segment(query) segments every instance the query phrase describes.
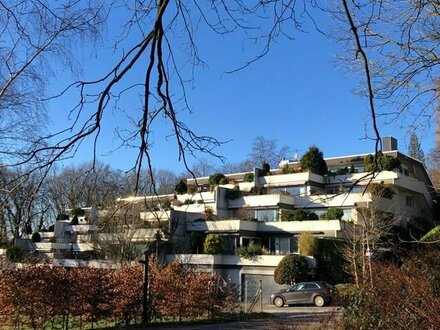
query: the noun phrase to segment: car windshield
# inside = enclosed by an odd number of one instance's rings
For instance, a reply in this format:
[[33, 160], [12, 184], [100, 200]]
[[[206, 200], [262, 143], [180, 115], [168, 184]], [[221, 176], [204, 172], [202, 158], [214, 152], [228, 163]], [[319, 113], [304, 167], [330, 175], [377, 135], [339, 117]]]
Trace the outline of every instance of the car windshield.
[[298, 284], [294, 285], [293, 287], [291, 287], [290, 291], [294, 291], [303, 290], [304, 288], [304, 284]]

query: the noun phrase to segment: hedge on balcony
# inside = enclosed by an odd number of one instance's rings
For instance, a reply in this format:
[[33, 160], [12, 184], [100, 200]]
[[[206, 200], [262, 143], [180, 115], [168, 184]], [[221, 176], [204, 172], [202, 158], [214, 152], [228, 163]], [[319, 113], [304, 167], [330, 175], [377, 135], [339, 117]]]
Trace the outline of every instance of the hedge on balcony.
[[317, 220], [319, 219], [317, 214], [313, 212], [306, 211], [302, 209], [296, 209], [298, 210], [290, 211], [282, 211], [281, 216], [281, 221], [294, 221], [313, 220]]

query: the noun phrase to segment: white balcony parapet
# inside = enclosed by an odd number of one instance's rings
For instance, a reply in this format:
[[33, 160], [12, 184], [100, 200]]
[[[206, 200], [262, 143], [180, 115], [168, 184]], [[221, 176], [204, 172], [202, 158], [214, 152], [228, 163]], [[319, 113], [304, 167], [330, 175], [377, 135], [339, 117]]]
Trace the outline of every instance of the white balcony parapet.
[[214, 191], [206, 191], [204, 192], [196, 192], [193, 194], [186, 193], [186, 194], [177, 195], [177, 199], [181, 202], [183, 202], [186, 200], [192, 200], [196, 202], [199, 201], [203, 201], [203, 203], [211, 203], [215, 202], [215, 195]]
[[55, 250], [69, 251], [73, 250], [75, 252], [84, 251], [88, 251], [93, 250], [93, 245], [89, 243], [61, 243], [41, 242], [36, 242], [31, 244], [36, 251], [43, 252], [49, 252]]
[[108, 269], [115, 269], [119, 268], [123, 265], [122, 264], [117, 262], [113, 262], [102, 260], [92, 260], [60, 259], [52, 259], [52, 266], [59, 267], [70, 267], [68, 268], [79, 267], [97, 268]]
[[258, 224], [257, 230], [260, 232], [286, 232], [290, 233], [313, 232], [333, 232], [335, 233], [342, 230], [343, 226], [342, 221], [338, 220], [310, 220], [306, 221], [293, 221], [271, 222], [257, 222]]
[[324, 177], [310, 172], [301, 172], [303, 173], [281, 174], [277, 175], [265, 176], [259, 178], [259, 185], [266, 185], [272, 187], [287, 185], [302, 185], [309, 181], [320, 183], [324, 184]]
[[117, 198], [116, 200], [117, 202], [134, 203], [154, 202], [158, 201], [162, 199], [166, 199], [170, 200], [174, 199], [174, 194], [167, 194], [165, 195], [142, 196], [137, 196], [121, 198]]
[[41, 239], [49, 239], [55, 236], [54, 233], [55, 232], [39, 232]]
[[345, 227], [345, 222], [338, 220], [318, 220], [296, 221], [270, 222], [241, 220], [219, 220], [217, 221], [198, 221], [188, 222], [186, 225], [188, 231], [197, 231], [213, 233], [221, 233], [245, 231], [267, 233], [285, 233], [298, 234], [304, 232], [323, 233], [327, 236], [338, 237]]
[[283, 204], [294, 205], [295, 198], [291, 195], [277, 194], [268, 194], [266, 195], [261, 195], [243, 196], [233, 200], [228, 200], [229, 208], [254, 207], [269, 207], [278, 206], [279, 204]]
[[169, 220], [170, 216], [170, 211], [160, 210], [158, 211], [152, 211], [144, 212], [140, 212], [140, 219], [146, 221], [150, 222], [161, 221], [165, 221]]
[[98, 226], [96, 225], [84, 224], [81, 224], [77, 225], [66, 225], [64, 228], [65, 231], [68, 231], [76, 233], [86, 233], [93, 232], [98, 230]]
[[256, 231], [258, 225], [256, 221], [240, 220], [218, 220], [216, 221], [199, 221], [187, 222], [186, 225], [188, 231], [219, 232], [237, 232], [241, 230], [252, 231]]
[[397, 179], [401, 177], [401, 173], [396, 172], [392, 171], [383, 171], [373, 174], [367, 172], [357, 173], [351, 173], [336, 175], [327, 175], [327, 184], [340, 184], [342, 183], [347, 184], [351, 183], [358, 182], [357, 184], [368, 184], [372, 180], [374, 182], [378, 181], [378, 182]]
[[110, 233], [98, 233], [98, 240], [103, 241], [116, 241], [121, 239], [126, 241], [139, 242], [143, 242], [153, 240], [156, 238], [157, 232], [161, 230], [158, 228], [142, 228], [138, 229], [131, 229], [116, 233], [108, 234]]
[[249, 191], [255, 186], [254, 182], [241, 182], [238, 184], [240, 191]]
[[333, 207], [350, 206], [354, 206], [355, 203], [370, 202], [371, 198], [370, 193], [347, 192], [348, 193], [344, 193], [332, 195], [328, 194], [324, 195], [316, 195], [300, 197], [295, 197], [295, 208], [312, 208]]
[[[183, 263], [198, 266], [207, 266], [211, 268], [215, 266], [252, 266], [273, 267], [277, 267], [279, 263], [285, 256], [283, 255], [260, 255], [250, 259], [243, 258], [235, 255], [220, 255], [198, 254], [179, 254], [175, 255], [167, 255], [166, 257], [168, 262], [172, 262], [174, 260], [178, 260]], [[316, 260], [312, 257], [306, 257], [310, 267], [316, 267]]]

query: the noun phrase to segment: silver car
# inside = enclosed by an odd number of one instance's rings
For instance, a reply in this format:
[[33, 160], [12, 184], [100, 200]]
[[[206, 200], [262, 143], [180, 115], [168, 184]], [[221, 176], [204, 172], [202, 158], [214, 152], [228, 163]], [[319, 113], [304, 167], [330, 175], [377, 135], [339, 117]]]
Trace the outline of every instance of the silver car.
[[282, 291], [277, 292], [271, 295], [270, 299], [272, 304], [278, 307], [283, 307], [286, 303], [287, 305], [302, 304], [313, 304], [316, 306], [321, 307], [331, 302], [335, 293], [336, 293], [336, 289], [331, 285], [327, 283], [323, 282], [304, 282], [298, 283], [294, 285], [290, 288]]

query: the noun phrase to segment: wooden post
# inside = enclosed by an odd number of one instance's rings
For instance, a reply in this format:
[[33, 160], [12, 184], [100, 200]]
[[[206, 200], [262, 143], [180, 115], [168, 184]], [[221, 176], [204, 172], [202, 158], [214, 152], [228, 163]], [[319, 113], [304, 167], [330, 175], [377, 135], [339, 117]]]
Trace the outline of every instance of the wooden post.
[[144, 261], [140, 261], [140, 263], [144, 264], [144, 275], [143, 296], [143, 300], [142, 304], [143, 308], [142, 315], [142, 323], [145, 325], [149, 324], [150, 316], [149, 310], [150, 312], [149, 299], [149, 252], [147, 249], [144, 253], [145, 259]]
[[244, 294], [245, 298], [244, 296], [245, 313], [247, 313], [247, 281], [245, 280], [245, 276], [244, 279]]

